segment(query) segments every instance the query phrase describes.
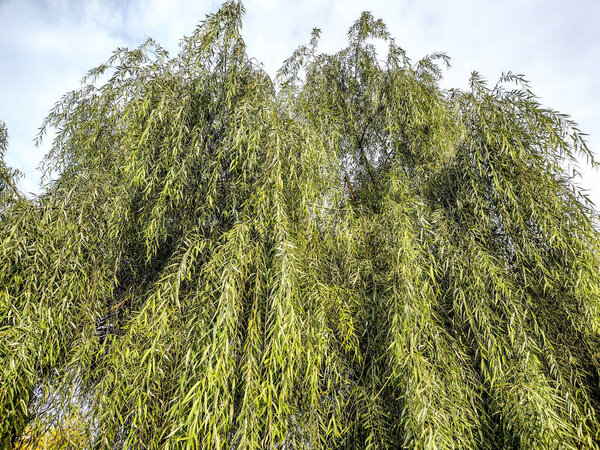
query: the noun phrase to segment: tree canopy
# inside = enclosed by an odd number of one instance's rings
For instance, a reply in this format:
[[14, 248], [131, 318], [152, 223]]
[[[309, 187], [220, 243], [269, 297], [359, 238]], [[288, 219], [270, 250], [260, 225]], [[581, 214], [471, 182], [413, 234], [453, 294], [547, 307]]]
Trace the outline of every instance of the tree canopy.
[[[467, 91], [439, 87], [447, 55], [435, 53], [413, 63], [380, 21], [365, 12], [348, 30], [348, 46], [333, 55], [318, 52], [319, 30], [314, 29], [309, 43], [293, 53], [273, 79], [247, 53], [241, 34], [243, 5], [229, 0], [181, 42], [179, 53], [173, 57], [151, 39], [135, 50], [119, 48], [106, 63], [90, 71], [80, 88], [65, 95], [51, 111], [41, 131], [57, 130], [44, 164], [45, 188], [34, 200], [16, 194], [4, 198], [0, 221], [0, 439], [7, 446], [28, 446], [50, 428], [55, 436], [64, 427], [67, 447], [76, 417], [78, 445], [105, 448], [600, 448], [600, 241], [595, 210], [575, 182], [578, 157], [596, 164], [577, 126], [566, 116], [541, 105], [522, 75], [507, 73], [492, 87], [474, 72]], [[375, 41], [387, 44], [387, 55], [377, 55]]]

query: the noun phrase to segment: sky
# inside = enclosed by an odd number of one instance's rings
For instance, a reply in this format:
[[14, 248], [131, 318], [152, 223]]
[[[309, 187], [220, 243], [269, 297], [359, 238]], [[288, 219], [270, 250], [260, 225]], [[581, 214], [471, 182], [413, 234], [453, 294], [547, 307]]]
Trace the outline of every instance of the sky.
[[[525, 74], [543, 105], [570, 115], [589, 136], [588, 143], [592, 151], [600, 158], [600, 0], [387, 0], [307, 0], [303, 1], [247, 0], [243, 31], [249, 56], [256, 58], [273, 75], [284, 60], [300, 45], [308, 42], [313, 26], [322, 29], [320, 50], [332, 53], [345, 45], [347, 28], [366, 10], [383, 19], [392, 35], [413, 61], [435, 51], [445, 51], [452, 59], [452, 67], [445, 73], [442, 87], [467, 88], [470, 73], [476, 70], [493, 85], [502, 72], [510, 71]], [[205, 15], [218, 10], [220, 1], [195, 0], [0, 0], [0, 119], [8, 125], [9, 141], [6, 162], [24, 173], [19, 186], [26, 192], [39, 193], [40, 173], [37, 169], [43, 156], [49, 149], [51, 138], [36, 148], [33, 141], [48, 111], [63, 94], [80, 86], [80, 80], [87, 71], [105, 61], [117, 47], [135, 47], [151, 36], [172, 53], [176, 53], [179, 40], [192, 32]], [[582, 167], [581, 185], [600, 210], [600, 178], [597, 171]]]

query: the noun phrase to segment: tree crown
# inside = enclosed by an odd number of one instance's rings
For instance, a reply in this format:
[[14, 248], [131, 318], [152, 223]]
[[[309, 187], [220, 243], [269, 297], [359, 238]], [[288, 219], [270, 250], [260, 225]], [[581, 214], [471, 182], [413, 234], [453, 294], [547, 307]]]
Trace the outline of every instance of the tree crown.
[[[318, 53], [319, 30], [286, 61], [274, 80], [247, 54], [241, 34], [242, 3], [229, 0], [184, 40], [174, 58], [151, 39], [135, 50], [119, 48], [106, 63], [90, 71], [82, 87], [65, 95], [54, 107], [43, 125], [58, 130], [45, 161], [46, 191], [33, 201], [13, 199], [3, 211], [0, 223], [0, 396], [0, 437], [22, 445], [44, 429], [79, 418], [77, 438], [99, 447], [197, 448], [348, 447], [476, 448], [497, 446], [533, 448], [598, 446], [599, 240], [594, 209], [562, 167], [582, 155], [595, 163], [582, 134], [568, 117], [540, 105], [523, 76], [507, 72], [492, 89], [474, 72], [470, 91], [440, 89], [439, 84], [448, 56], [438, 52], [413, 63], [379, 20], [365, 12], [349, 30], [347, 47], [334, 54]], [[389, 53], [381, 61], [372, 40], [386, 41]]]

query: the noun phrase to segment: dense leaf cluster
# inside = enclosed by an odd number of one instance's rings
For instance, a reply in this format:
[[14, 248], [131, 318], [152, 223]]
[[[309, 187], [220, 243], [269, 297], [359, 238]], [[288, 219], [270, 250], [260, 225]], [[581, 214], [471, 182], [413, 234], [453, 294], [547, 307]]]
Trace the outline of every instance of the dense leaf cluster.
[[[230, 0], [183, 41], [175, 58], [151, 40], [135, 50], [118, 49], [107, 63], [90, 72], [83, 87], [66, 95], [52, 110], [44, 126], [58, 130], [45, 163], [48, 185], [34, 201], [16, 195], [5, 201], [0, 222], [0, 440], [19, 446], [78, 418], [76, 440], [98, 448], [598, 448], [600, 443], [600, 313], [600, 238], [593, 209], [564, 169], [581, 155], [591, 158], [581, 134], [567, 117], [539, 105], [522, 76], [508, 73], [492, 89], [475, 73], [468, 92], [438, 87], [445, 55], [436, 53], [413, 64], [390, 36], [383, 23], [365, 12], [348, 32], [348, 46], [333, 55], [317, 52], [318, 31], [286, 61], [274, 80], [247, 54], [240, 34], [243, 6]], [[374, 41], [388, 45], [387, 57], [379, 60]]]
[[20, 174], [20, 172], [7, 166], [4, 161], [4, 155], [8, 145], [8, 133], [6, 125], [3, 121], [0, 121], [0, 219], [5, 206], [6, 208], [16, 197], [20, 197], [21, 195], [16, 186], [16, 182]]

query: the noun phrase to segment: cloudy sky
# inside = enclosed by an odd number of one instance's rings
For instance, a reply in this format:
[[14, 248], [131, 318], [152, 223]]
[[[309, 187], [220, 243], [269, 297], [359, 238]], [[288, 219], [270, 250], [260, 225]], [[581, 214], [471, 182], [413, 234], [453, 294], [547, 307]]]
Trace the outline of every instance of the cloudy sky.
[[[243, 33], [248, 46], [248, 53], [263, 63], [266, 70], [273, 74], [285, 58], [299, 45], [306, 42], [313, 27], [322, 28], [321, 47], [323, 51], [335, 51], [344, 45], [347, 30], [364, 9], [385, 20], [392, 34], [413, 60], [435, 51], [444, 51], [452, 57], [452, 66], [446, 73], [442, 86], [465, 88], [471, 71], [476, 70], [493, 83], [503, 71], [511, 70], [526, 75], [543, 104], [571, 115], [589, 136], [589, 146], [600, 156], [600, 0], [384, 0], [307, 0], [303, 1], [247, 0]], [[151, 36], [174, 53], [181, 37], [190, 33], [206, 14], [217, 10], [221, 2], [197, 0], [0, 0], [0, 119], [7, 123], [9, 134], [8, 164], [21, 170], [26, 175], [20, 185], [26, 192], [38, 192], [39, 173], [36, 169], [48, 146], [48, 141], [40, 148], [34, 147], [33, 140], [48, 110], [66, 92], [79, 86], [80, 80], [87, 70], [105, 61], [117, 46], [135, 47]], [[585, 170], [581, 185], [590, 190], [591, 197], [600, 208], [600, 179], [596, 171]]]

